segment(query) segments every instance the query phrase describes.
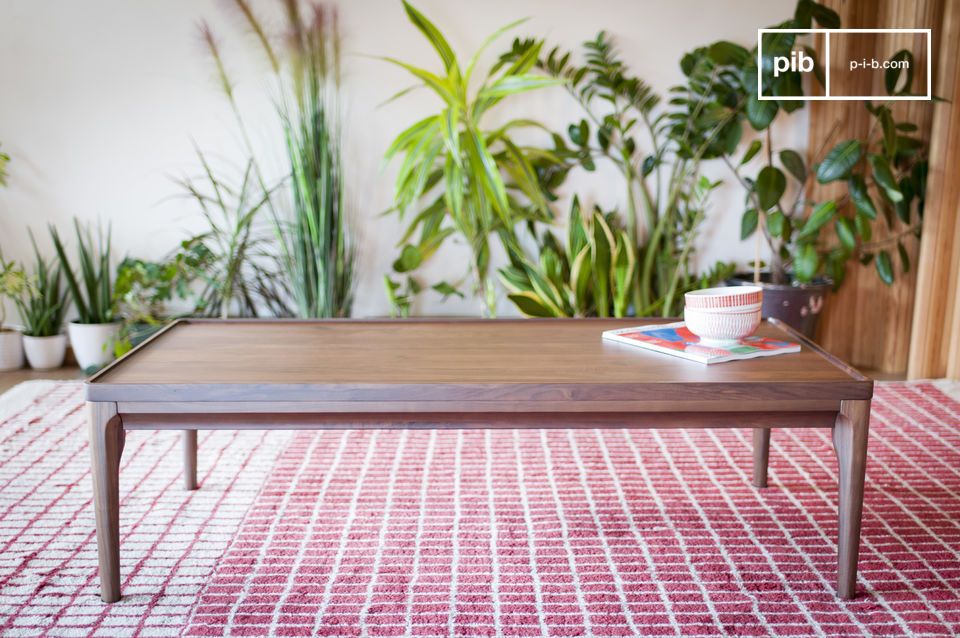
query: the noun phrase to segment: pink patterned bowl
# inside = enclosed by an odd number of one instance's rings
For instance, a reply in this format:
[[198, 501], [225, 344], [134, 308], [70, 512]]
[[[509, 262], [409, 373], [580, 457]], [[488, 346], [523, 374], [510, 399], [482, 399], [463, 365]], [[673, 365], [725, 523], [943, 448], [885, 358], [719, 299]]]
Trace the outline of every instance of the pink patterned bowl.
[[703, 289], [689, 292], [685, 294], [685, 307], [695, 309], [732, 309], [747, 306], [751, 306], [762, 303], [762, 288], [758, 286], [731, 286]]
[[694, 334], [699, 337], [702, 345], [717, 347], [727, 347], [735, 345], [740, 339], [752, 335], [760, 325], [761, 319], [761, 311], [759, 307], [755, 309], [737, 312], [692, 308], [688, 306], [684, 312], [684, 317], [687, 328]]

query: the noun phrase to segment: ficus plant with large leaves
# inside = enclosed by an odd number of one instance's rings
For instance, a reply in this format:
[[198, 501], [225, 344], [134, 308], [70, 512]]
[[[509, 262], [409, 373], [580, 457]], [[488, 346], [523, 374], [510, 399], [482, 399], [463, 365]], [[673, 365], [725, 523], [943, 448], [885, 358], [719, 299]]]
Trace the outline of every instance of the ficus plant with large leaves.
[[512, 61], [496, 63], [474, 90], [472, 86], [481, 54], [499, 36], [522, 21], [511, 23], [490, 36], [464, 66], [440, 30], [412, 5], [403, 2], [409, 21], [423, 34], [440, 58], [442, 69], [436, 72], [391, 58], [382, 58], [410, 73], [418, 83], [393, 97], [398, 98], [417, 88], [426, 88], [440, 98], [439, 111], [412, 124], [398, 135], [386, 152], [386, 160], [399, 160], [394, 209], [407, 223], [399, 242], [400, 254], [393, 264], [394, 276], [385, 276], [387, 292], [397, 315], [407, 315], [414, 296], [424, 287], [414, 273], [452, 236], [466, 243], [471, 255], [468, 271], [458, 279], [438, 281], [430, 287], [445, 297], [462, 294], [461, 287], [466, 280], [482, 301], [485, 316], [496, 315], [497, 289], [490, 271], [491, 241], [499, 241], [510, 251], [518, 244], [518, 226], [552, 220], [548, 203], [552, 196], [548, 188], [562, 181], [568, 167], [551, 151], [521, 145], [512, 139], [516, 128], [543, 128], [536, 122], [518, 118], [496, 127], [485, 126], [485, 119], [492, 107], [517, 94], [557, 84], [556, 80], [531, 71], [536, 64], [540, 48], [533, 47]]
[[[770, 248], [770, 278], [773, 283], [807, 283], [826, 275], [837, 288], [843, 282], [849, 262], [855, 258], [866, 264], [874, 261], [879, 277], [887, 284], [894, 282], [895, 265], [890, 253], [898, 252], [902, 271], [911, 267], [902, 239], [920, 232], [927, 170], [923, 141], [910, 135], [918, 129], [914, 123], [896, 120], [890, 103], [864, 103], [873, 123], [864, 139], [827, 139], [821, 149], [815, 149], [809, 166], [799, 151], [776, 144], [772, 129], [779, 116], [803, 107], [803, 100], [758, 100], [757, 52], [723, 40], [686, 54], [683, 65], [690, 86], [711, 86], [703, 95], [713, 103], [726, 105], [741, 104], [736, 115], [758, 134], [746, 147], [719, 155], [745, 190], [745, 208], [741, 223], [741, 236], [745, 239], [759, 232]], [[799, 0], [794, 17], [776, 26], [783, 29], [809, 29], [814, 22], [821, 28], [840, 28], [840, 19], [834, 11], [811, 0]], [[792, 97], [804, 95], [801, 73], [790, 70], [776, 77], [763, 73], [762, 95]], [[896, 53], [893, 59], [906, 61], [908, 69], [887, 69], [884, 88], [890, 96], [909, 95], [913, 89], [913, 60], [909, 50]], [[795, 33], [764, 33], [762, 66], [772, 68], [774, 56], [789, 56], [797, 45]], [[844, 183], [846, 192], [838, 197], [815, 200], [807, 197], [814, 180], [819, 184]], [[814, 60], [814, 78], [822, 84], [823, 74], [814, 50], [804, 46], [805, 53]], [[706, 85], [706, 77], [721, 77], [720, 84]], [[763, 160], [758, 172], [751, 168], [754, 157]], [[881, 216], [885, 229], [877, 230]]]

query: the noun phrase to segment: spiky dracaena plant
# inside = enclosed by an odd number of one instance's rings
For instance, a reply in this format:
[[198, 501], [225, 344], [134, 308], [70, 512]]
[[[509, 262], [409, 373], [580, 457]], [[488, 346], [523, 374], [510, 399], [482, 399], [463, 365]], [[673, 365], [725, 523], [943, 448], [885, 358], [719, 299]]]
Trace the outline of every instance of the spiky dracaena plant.
[[[275, 78], [277, 89], [276, 106], [284, 134], [284, 147], [289, 166], [286, 183], [290, 207], [286, 210], [270, 195], [265, 206], [271, 211], [280, 246], [280, 262], [297, 316], [306, 318], [349, 316], [353, 299], [356, 252], [350, 233], [343, 181], [340, 87], [340, 41], [336, 11], [319, 4], [310, 4], [308, 17], [302, 12], [298, 0], [283, 0], [287, 24], [282, 48], [274, 46], [272, 39], [246, 0], [232, 0], [263, 52]], [[208, 27], [204, 26], [203, 35], [215, 60], [222, 86], [239, 124], [244, 141], [251, 156], [256, 179], [264, 193], [270, 193], [253, 150], [243, 117], [215, 41]]]

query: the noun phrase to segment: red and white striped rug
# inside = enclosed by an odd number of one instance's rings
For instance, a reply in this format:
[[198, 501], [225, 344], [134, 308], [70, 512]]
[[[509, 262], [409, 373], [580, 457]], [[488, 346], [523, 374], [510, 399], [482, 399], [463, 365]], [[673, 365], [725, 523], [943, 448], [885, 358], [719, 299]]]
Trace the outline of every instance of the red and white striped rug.
[[960, 405], [930, 384], [878, 384], [874, 404], [858, 600], [845, 603], [835, 599], [835, 462], [827, 431], [774, 431], [770, 489], [751, 488], [749, 431], [372, 431], [309, 433], [201, 433], [200, 491], [181, 490], [179, 442], [173, 433], [130, 433], [121, 474], [124, 600], [111, 606], [99, 602], [84, 418], [79, 384], [32, 385], [34, 395], [0, 412], [0, 635], [101, 636], [633, 636], [860, 636], [955, 635], [960, 627]]

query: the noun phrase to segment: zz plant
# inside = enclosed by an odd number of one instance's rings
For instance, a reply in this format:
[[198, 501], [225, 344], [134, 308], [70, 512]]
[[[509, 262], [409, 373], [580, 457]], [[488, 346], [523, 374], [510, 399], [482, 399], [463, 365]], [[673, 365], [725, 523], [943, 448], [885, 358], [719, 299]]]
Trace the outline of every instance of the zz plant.
[[[499, 239], [509, 250], [518, 245], [517, 228], [520, 224], [552, 220], [544, 179], [560, 167], [559, 159], [547, 151], [523, 146], [512, 138], [515, 130], [540, 126], [528, 120], [516, 119], [492, 128], [484, 123], [491, 108], [518, 94], [556, 84], [556, 80], [533, 72], [541, 47], [535, 44], [511, 61], [499, 63], [480, 81], [477, 90], [471, 89], [481, 54], [495, 39], [520, 22], [509, 24], [491, 35], [466, 64], [462, 64], [439, 29], [409, 3], [403, 2], [409, 21], [425, 36], [440, 59], [441, 69], [435, 72], [391, 58], [383, 58], [411, 74], [418, 83], [394, 97], [399, 97], [416, 88], [426, 88], [439, 98], [439, 110], [401, 131], [386, 152], [386, 159], [400, 162], [395, 187], [395, 210], [407, 224], [399, 243], [402, 251], [392, 266], [396, 276], [407, 277], [407, 286], [387, 275], [386, 288], [398, 314], [407, 314], [412, 298], [422, 287], [413, 275], [451, 236], [462, 239], [470, 251], [470, 265], [465, 279], [470, 280], [473, 291], [481, 297], [486, 316], [496, 314], [497, 292], [490, 270], [491, 239]], [[439, 281], [431, 287], [445, 297], [458, 293], [460, 281]]]
[[[539, 68], [561, 82], [586, 116], [568, 126], [569, 147], [565, 139], [555, 135], [556, 155], [593, 172], [599, 160], [611, 163], [621, 175], [625, 202], [625, 234], [637, 264], [625, 285], [630, 289], [621, 312], [639, 315], [658, 313], [667, 316], [678, 315], [684, 291], [703, 282], [694, 272], [693, 245], [704, 218], [709, 194], [719, 183], [703, 179], [700, 170], [703, 161], [736, 148], [743, 130], [736, 116], [736, 105], [715, 104], [685, 87], [674, 87], [668, 105], [641, 79], [631, 74], [608, 35], [603, 32], [584, 44], [584, 64], [575, 64], [570, 53], [554, 48], [538, 62]], [[543, 46], [541, 40], [516, 40], [504, 60], [518, 59]], [[708, 273], [709, 284], [730, 270], [720, 264]], [[600, 316], [616, 311], [601, 304], [594, 309]], [[707, 88], [718, 80], [710, 76], [704, 80]], [[542, 253], [554, 250], [550, 244], [539, 246]], [[513, 262], [523, 261], [523, 257], [512, 255]], [[524, 300], [525, 312], [531, 308], [528, 300]], [[529, 262], [520, 270], [529, 270]]]

